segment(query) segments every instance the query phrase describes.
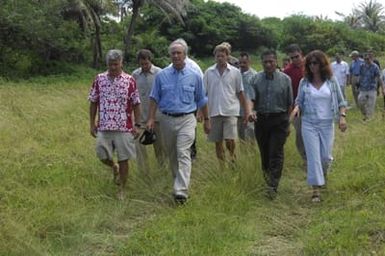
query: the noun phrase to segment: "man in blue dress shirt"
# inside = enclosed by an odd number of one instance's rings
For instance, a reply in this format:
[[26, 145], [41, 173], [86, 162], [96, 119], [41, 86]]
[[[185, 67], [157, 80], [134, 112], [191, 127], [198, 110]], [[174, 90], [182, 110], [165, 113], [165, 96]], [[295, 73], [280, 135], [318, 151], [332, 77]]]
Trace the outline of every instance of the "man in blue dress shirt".
[[197, 109], [201, 109], [204, 119], [204, 132], [207, 134], [210, 130], [210, 124], [208, 114], [207, 99], [201, 76], [192, 69], [186, 66], [185, 61], [187, 53], [187, 47], [179, 42], [175, 41], [169, 45], [169, 51], [172, 62], [172, 66], [167, 67], [157, 74], [150, 96], [149, 113], [147, 124], [147, 129], [154, 129], [155, 125], [155, 115], [157, 107], [162, 114], [160, 120], [160, 127], [162, 135], [165, 139], [165, 149], [170, 161], [170, 166], [174, 179], [174, 184], [173, 193], [175, 202], [181, 204], [185, 203], [188, 197], [188, 189], [190, 181], [191, 167], [191, 163], [190, 148], [194, 140], [195, 136], [196, 119], [194, 113]]

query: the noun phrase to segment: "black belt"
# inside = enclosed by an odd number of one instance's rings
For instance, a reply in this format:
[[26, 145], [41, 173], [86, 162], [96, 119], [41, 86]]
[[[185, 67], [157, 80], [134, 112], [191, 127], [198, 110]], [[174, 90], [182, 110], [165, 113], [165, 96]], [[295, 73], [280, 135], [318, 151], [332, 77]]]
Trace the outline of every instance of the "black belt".
[[163, 114], [168, 116], [175, 117], [180, 117], [195, 113], [195, 111], [187, 113], [174, 113], [162, 112]]
[[261, 117], [265, 118], [272, 117], [276, 117], [284, 115], [285, 115], [289, 114], [286, 112], [270, 113], [263, 113], [257, 112], [257, 118], [258, 116]]

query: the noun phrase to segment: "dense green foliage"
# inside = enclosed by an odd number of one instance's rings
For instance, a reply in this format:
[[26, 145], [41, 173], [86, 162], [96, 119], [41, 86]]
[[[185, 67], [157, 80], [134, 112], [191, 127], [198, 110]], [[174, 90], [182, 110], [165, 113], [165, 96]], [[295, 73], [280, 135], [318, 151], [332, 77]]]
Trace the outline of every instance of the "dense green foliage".
[[[240, 255], [385, 255], [385, 172], [384, 121], [381, 117], [382, 101], [378, 105], [375, 119], [368, 123], [363, 123], [359, 111], [354, 107], [348, 113], [347, 121], [349, 127], [346, 133], [336, 132], [333, 171], [329, 176], [328, 188], [323, 193], [323, 203], [316, 205], [311, 203], [311, 189], [307, 185], [301, 161], [295, 147], [293, 130], [285, 146], [285, 157], [284, 170], [277, 199], [273, 202], [264, 197], [264, 183], [256, 145], [241, 151], [237, 143], [238, 164], [236, 170], [218, 168], [214, 145], [206, 141], [201, 124], [198, 128], [198, 158], [193, 165], [190, 194], [191, 198], [185, 207], [177, 208], [172, 203], [172, 178], [169, 169], [156, 168], [156, 162], [151, 150], [151, 170], [147, 176], [137, 171], [135, 162], [131, 160], [126, 200], [122, 202], [115, 199], [116, 187], [112, 180], [111, 172], [97, 160], [94, 149], [95, 141], [88, 133], [88, 104], [86, 98], [95, 72], [85, 70], [84, 73], [61, 77], [34, 78], [28, 81], [12, 82], [0, 81], [0, 142], [0, 255], [14, 256], [21, 255], [35, 256], [46, 255], [165, 255], [169, 256], [178, 255]], [[350, 87], [348, 95], [351, 101]]]
[[[155, 63], [160, 66], [168, 64], [167, 47], [170, 41], [180, 37], [184, 37], [191, 47], [191, 53], [197, 57], [211, 56], [214, 45], [224, 41], [231, 42], [234, 51], [244, 50], [255, 54], [264, 48], [271, 48], [284, 52], [286, 46], [291, 43], [298, 43], [306, 52], [313, 49], [320, 49], [332, 54], [337, 51], [349, 52], [354, 49], [364, 51], [370, 48], [379, 53], [385, 50], [385, 36], [381, 30], [384, 24], [381, 9], [377, 12], [371, 11], [374, 7], [382, 7], [381, 3], [374, 6], [371, 10], [363, 9], [361, 13], [366, 13], [359, 26], [354, 26], [346, 21], [337, 22], [322, 18], [296, 15], [283, 19], [273, 18], [260, 19], [255, 16], [243, 13], [239, 7], [231, 4], [200, 0], [191, 0], [186, 10], [183, 24], [175, 18], [166, 15], [163, 11], [149, 1], [139, 10], [140, 14], [137, 18], [137, 24], [127, 60], [132, 68], [135, 64], [135, 52], [141, 48], [150, 48], [155, 54]], [[27, 77], [31, 75], [73, 71], [72, 64], [84, 64], [96, 67], [103, 66], [103, 56], [108, 48], [125, 48], [124, 38], [131, 19], [130, 15], [123, 17], [121, 21], [117, 21], [117, 1], [109, 0], [2, 0], [0, 11], [0, 76], [13, 77]], [[370, 14], [375, 14], [377, 30], [375, 34], [369, 25], [365, 26], [363, 22], [370, 23]]]

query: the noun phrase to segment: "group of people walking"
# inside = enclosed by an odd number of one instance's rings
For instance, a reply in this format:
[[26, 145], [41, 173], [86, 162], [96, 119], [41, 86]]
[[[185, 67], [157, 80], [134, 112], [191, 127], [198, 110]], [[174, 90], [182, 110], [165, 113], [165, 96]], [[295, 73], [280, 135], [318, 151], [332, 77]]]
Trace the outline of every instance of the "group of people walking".
[[[169, 45], [171, 64], [163, 69], [152, 64], [152, 53], [145, 49], [138, 51], [137, 60], [140, 67], [133, 72], [131, 76], [123, 72], [123, 56], [121, 50], [109, 50], [106, 59], [108, 70], [98, 75], [92, 85], [89, 96], [90, 106], [90, 134], [97, 138], [96, 145], [97, 156], [105, 164], [111, 167], [115, 183], [119, 184], [118, 198], [123, 199], [128, 171], [128, 160], [137, 158], [139, 170], [147, 172], [149, 168], [147, 148], [136, 139], [143, 130], [154, 132], [158, 136], [153, 144], [158, 165], [163, 165], [167, 159], [174, 179], [173, 196], [176, 203], [183, 204], [187, 201], [191, 172], [196, 133], [197, 121], [201, 121], [208, 141], [215, 143], [216, 155], [222, 169], [228, 165], [232, 168], [236, 168], [236, 141], [238, 137], [245, 143], [257, 141], [261, 159], [261, 167], [266, 183], [266, 195], [272, 199], [276, 197], [283, 167], [284, 157], [284, 145], [289, 134], [290, 122], [294, 124], [296, 131], [296, 145], [307, 169], [307, 182], [313, 187], [312, 201], [317, 202], [321, 200], [320, 189], [325, 183], [331, 162], [334, 137], [334, 126], [335, 120], [343, 133], [347, 128], [346, 119], [346, 104], [341, 82], [333, 75], [332, 66], [325, 54], [318, 50], [310, 52], [305, 57], [298, 45], [290, 45], [287, 50], [290, 62], [282, 72], [278, 68], [276, 52], [271, 50], [264, 51], [261, 55], [263, 70], [258, 73], [250, 67], [250, 56], [243, 51], [238, 59], [231, 55], [231, 46], [225, 42], [215, 46], [214, 53], [215, 63], [203, 73], [198, 64], [188, 57], [188, 45], [183, 39], [177, 39]], [[347, 80], [359, 84], [358, 101], [366, 119], [370, 118], [372, 105], [372, 93], [366, 93], [372, 89], [372, 80], [381, 85], [385, 96], [385, 85], [380, 82], [378, 70], [373, 67], [365, 55], [365, 63], [360, 63], [359, 78], [346, 76]], [[356, 65], [351, 65], [350, 72], [357, 72]], [[113, 159], [113, 151], [117, 152], [117, 163]]]

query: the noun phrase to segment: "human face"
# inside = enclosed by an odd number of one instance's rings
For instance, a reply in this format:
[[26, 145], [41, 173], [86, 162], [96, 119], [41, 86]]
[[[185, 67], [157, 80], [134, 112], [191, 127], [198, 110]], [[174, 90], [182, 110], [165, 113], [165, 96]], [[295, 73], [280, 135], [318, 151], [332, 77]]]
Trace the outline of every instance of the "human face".
[[217, 51], [215, 54], [215, 59], [216, 63], [220, 66], [225, 66], [227, 63], [228, 58], [228, 54], [225, 54], [227, 53], [221, 51]]
[[292, 63], [297, 67], [301, 66], [302, 64], [303, 66], [303, 62], [304, 62], [302, 53], [298, 51], [296, 51], [288, 53], [289, 58], [290, 58]]
[[270, 74], [274, 73], [277, 67], [277, 61], [274, 55], [264, 55], [262, 59], [262, 63], [264, 71], [268, 74]]
[[146, 59], [140, 59], [139, 62], [139, 64], [142, 70], [142, 72], [147, 73], [150, 71], [152, 64], [150, 60]]
[[372, 62], [372, 56], [373, 55], [368, 54], [364, 55], [364, 60], [366, 64], [371, 64]]
[[312, 58], [309, 62], [308, 64], [311, 72], [314, 74], [316, 73], [320, 73], [320, 63], [316, 58]]
[[241, 57], [239, 59], [239, 66], [242, 73], [248, 71], [250, 67], [250, 60], [245, 56]]
[[108, 71], [111, 76], [115, 76], [120, 74], [122, 71], [123, 63], [122, 65], [122, 60], [110, 60], [107, 65], [108, 67]]
[[341, 63], [341, 59], [342, 60], [340, 55], [338, 53], [336, 56], [335, 54], [335, 59], [337, 63]]
[[176, 69], [181, 69], [184, 67], [185, 63], [184, 63], [186, 56], [183, 46], [178, 44], [174, 44], [172, 47], [171, 45], [170, 54], [173, 65]]

